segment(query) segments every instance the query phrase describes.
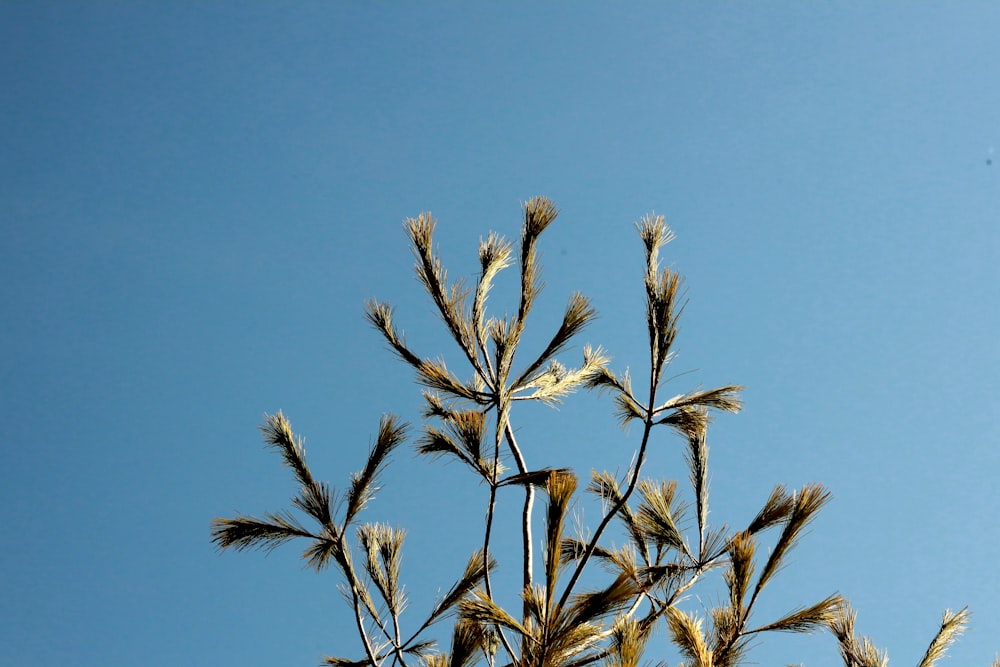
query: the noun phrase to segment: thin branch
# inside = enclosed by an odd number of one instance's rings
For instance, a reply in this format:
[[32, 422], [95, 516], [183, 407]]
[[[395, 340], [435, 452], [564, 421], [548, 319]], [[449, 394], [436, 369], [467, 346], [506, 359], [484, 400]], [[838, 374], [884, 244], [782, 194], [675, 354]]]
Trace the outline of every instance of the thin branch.
[[[489, 549], [495, 509], [496, 494], [498, 486], [500, 435], [501, 409], [497, 409], [497, 429], [494, 440], [494, 452], [491, 478], [488, 480], [490, 489], [484, 536], [483, 556], [485, 565], [490, 553]], [[515, 654], [500, 625], [495, 624], [497, 632], [502, 643], [512, 660], [516, 660]], [[485, 595], [492, 604], [493, 599], [492, 586], [490, 576], [489, 567], [485, 567], [484, 578]]]
[[359, 589], [361, 584], [357, 579], [349, 554], [349, 549], [342, 532], [340, 538], [340, 555], [339, 562], [346, 578], [351, 592], [356, 625], [363, 643], [366, 655], [372, 666], [376, 667], [380, 664], [376, 656], [376, 652], [373, 647], [364, 626]]
[[[556, 607], [560, 609], [565, 605], [584, 570], [597, 545], [600, 538], [614, 517], [628, 501], [637, 486], [643, 465], [645, 461], [645, 455], [653, 425], [652, 416], [647, 410], [640, 447], [628, 486], [618, 502], [613, 505], [606, 513], [590, 541], [586, 551], [577, 563], [572, 575]], [[655, 404], [656, 384], [651, 377], [650, 396], [649, 405]]]
[[[525, 500], [522, 513], [522, 540], [523, 550], [522, 571], [523, 587], [526, 589], [533, 585], [533, 559], [532, 518], [535, 493], [534, 485], [526, 484], [525, 489]], [[509, 448], [515, 461], [519, 474], [528, 474], [527, 466], [513, 432], [509, 417], [505, 420], [504, 433]]]

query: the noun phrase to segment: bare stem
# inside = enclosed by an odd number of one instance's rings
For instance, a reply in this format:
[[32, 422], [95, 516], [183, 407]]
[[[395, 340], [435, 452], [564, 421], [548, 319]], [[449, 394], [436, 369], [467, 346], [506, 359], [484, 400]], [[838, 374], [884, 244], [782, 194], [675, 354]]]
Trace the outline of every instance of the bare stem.
[[398, 613], [393, 612], [392, 616], [395, 639], [393, 643], [394, 645], [394, 651], [396, 655], [396, 660], [404, 667], [408, 667], [402, 652], [402, 646], [400, 643], [401, 637]]
[[350, 561], [348, 546], [342, 532], [339, 537], [342, 558], [341, 565], [351, 590], [354, 611], [356, 624], [368, 659], [373, 667], [378, 667], [379, 663], [370, 640], [364, 627], [359, 590], [360, 586]]
[[[494, 444], [494, 462], [490, 482], [490, 493], [487, 511], [483, 551], [484, 565], [484, 585], [487, 596], [492, 600], [493, 596], [488, 564], [490, 539], [492, 531], [492, 525], [495, 512], [496, 493], [498, 484], [499, 454], [500, 443], [499, 424], [502, 417], [500, 407], [497, 411], [498, 426]], [[512, 660], [516, 662], [516, 655], [503, 632], [501, 626], [495, 626], [502, 643]]]
[[644, 462], [646, 449], [652, 425], [651, 420], [647, 417], [642, 440], [635, 467], [627, 489], [620, 499], [605, 515], [588, 545], [586, 551], [577, 564], [572, 576], [559, 601], [557, 608], [562, 608], [566, 603], [595, 549], [601, 536], [614, 517], [626, 503], [637, 485], [642, 466]]
[[[605, 515], [590, 541], [584, 554], [577, 564], [556, 608], [560, 609], [565, 606], [574, 588], [598, 545], [599, 539], [612, 520], [625, 505], [637, 486], [645, 459], [645, 455], [654, 422], [653, 410], [646, 406], [645, 411], [643, 434], [635, 465], [627, 489]], [[649, 396], [647, 406], [655, 406], [658, 380], [657, 366], [655, 354], [651, 353], [652, 358], [651, 362]]]
[[[528, 483], [525, 487], [525, 499], [522, 520], [523, 562], [523, 585], [526, 589], [533, 584], [533, 555], [532, 532], [532, 520], [534, 497], [534, 486]], [[504, 430], [508, 445], [515, 461], [519, 474], [527, 474], [527, 466], [521, 451], [517, 443], [508, 417], [505, 424]], [[526, 618], [528, 614], [526, 602], [522, 615]]]

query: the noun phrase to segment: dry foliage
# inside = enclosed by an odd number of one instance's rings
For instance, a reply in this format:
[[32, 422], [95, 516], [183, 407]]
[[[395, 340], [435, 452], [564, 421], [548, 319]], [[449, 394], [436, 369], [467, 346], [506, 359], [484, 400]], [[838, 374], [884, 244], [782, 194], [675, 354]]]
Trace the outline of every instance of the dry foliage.
[[[468, 667], [485, 661], [490, 667], [581, 667], [597, 663], [612, 667], [637, 667], [645, 658], [650, 635], [665, 631], [689, 667], [732, 667], [746, 662], [751, 641], [766, 633], [832, 631], [846, 667], [885, 667], [888, 658], [867, 639], [854, 635], [855, 614], [837, 593], [762, 623], [752, 617], [757, 602], [830, 495], [820, 484], [791, 491], [777, 485], [748, 526], [738, 532], [708, 525], [708, 449], [706, 435], [712, 411], [739, 412], [739, 385], [687, 392], [665, 399], [659, 396], [665, 369], [670, 366], [682, 304], [680, 275], [660, 265], [660, 251], [673, 237], [662, 216], [645, 216], [636, 224], [645, 252], [644, 280], [649, 348], [647, 393], [637, 396], [628, 373], [615, 373], [602, 349], [586, 347], [579, 367], [566, 367], [556, 359], [597, 314], [584, 295], [571, 294], [558, 328], [541, 351], [533, 355], [519, 349], [527, 321], [542, 286], [537, 242], [559, 213], [550, 200], [538, 196], [526, 202], [519, 250], [493, 232], [479, 245], [480, 273], [473, 288], [449, 279], [432, 240], [436, 223], [428, 212], [405, 224], [416, 260], [416, 273], [471, 374], [463, 381], [440, 360], [423, 357], [411, 350], [395, 326], [391, 305], [373, 300], [367, 304], [367, 319], [425, 388], [426, 424], [415, 441], [419, 454], [457, 460], [485, 484], [486, 527], [464, 570], [427, 613], [410, 621], [400, 572], [404, 530], [357, 520], [379, 488], [379, 478], [393, 451], [408, 438], [408, 427], [393, 416], [383, 417], [364, 468], [350, 477], [346, 492], [338, 496], [310, 473], [303, 445], [282, 413], [267, 417], [261, 429], [267, 446], [278, 451], [299, 485], [291, 505], [312, 522], [308, 528], [290, 511], [212, 521], [212, 541], [221, 549], [271, 549], [294, 539], [305, 539], [304, 559], [318, 571], [332, 564], [339, 571], [365, 655], [350, 658], [327, 657], [324, 663], [341, 667], [384, 666]], [[603, 503], [604, 515], [586, 536], [567, 534], [567, 522], [579, 483], [569, 469], [532, 469], [513, 432], [513, 409], [517, 401], [559, 402], [577, 389], [596, 389], [610, 394], [620, 423], [640, 422], [643, 431], [629, 472], [623, 477], [595, 471], [586, 489]], [[496, 601], [490, 574], [496, 564], [490, 547], [498, 487], [523, 486], [521, 610], [504, 609]], [[666, 426], [684, 440], [693, 503], [683, 503], [677, 481], [644, 479], [647, 448], [654, 430]], [[494, 278], [517, 260], [521, 285], [515, 314], [491, 318], [486, 311]], [[720, 570], [725, 596], [703, 616], [680, 607], [685, 595], [712, 570]], [[918, 667], [933, 667], [968, 623], [965, 610], [947, 613]], [[536, 491], [545, 494], [541, 563], [537, 564], [532, 528]], [[580, 591], [581, 575], [595, 562], [607, 573], [603, 588]], [[449, 617], [452, 621], [449, 651], [438, 650], [432, 626]], [[606, 532], [617, 520], [627, 543], [616, 548], [607, 543]], [[500, 460], [509, 453], [517, 468], [508, 474]], [[765, 550], [758, 544], [766, 532], [773, 534]], [[515, 369], [520, 353], [531, 362]]]

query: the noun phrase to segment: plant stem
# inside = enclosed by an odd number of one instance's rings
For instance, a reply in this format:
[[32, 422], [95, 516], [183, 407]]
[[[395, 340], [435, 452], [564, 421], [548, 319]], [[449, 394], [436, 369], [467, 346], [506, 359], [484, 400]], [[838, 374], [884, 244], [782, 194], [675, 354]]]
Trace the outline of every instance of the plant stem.
[[[532, 532], [532, 520], [534, 497], [534, 487], [529, 484], [525, 486], [525, 500], [522, 517], [523, 563], [523, 586], [528, 589], [533, 583], [533, 555]], [[510, 450], [514, 458], [519, 474], [526, 474], [527, 466], [516, 440], [508, 417], [505, 424], [504, 431]], [[527, 618], [528, 613], [526, 602], [523, 609], [523, 617]]]
[[356, 624], [364, 646], [367, 657], [373, 667], [378, 667], [379, 662], [363, 624], [363, 620], [359, 590], [360, 585], [354, 572], [348, 551], [349, 547], [344, 538], [343, 531], [339, 536], [341, 555], [340, 564], [350, 587], [351, 591]]
[[[498, 406], [497, 413], [497, 429], [494, 440], [494, 464], [491, 475], [490, 484], [490, 493], [487, 511], [483, 551], [484, 587], [489, 600], [493, 600], [492, 588], [488, 564], [489, 560], [489, 547], [495, 510], [496, 493], [498, 486], [498, 478], [500, 436], [499, 432], [502, 412]], [[516, 655], [505, 636], [501, 627], [497, 625], [495, 627], [502, 643], [512, 660], [516, 662]]]
[[[603, 533], [614, 517], [624, 507], [637, 485], [645, 459], [645, 455], [652, 429], [654, 416], [653, 410], [648, 407], [643, 407], [645, 412], [643, 433], [634, 469], [628, 486], [625, 492], [603, 518], [587, 547], [583, 556], [579, 561], [555, 609], [557, 613], [564, 607], [588, 562], [594, 552]], [[649, 395], [647, 406], [654, 406], [656, 402], [657, 387], [659, 378], [656, 355], [655, 351], [651, 350], [651, 361]]]

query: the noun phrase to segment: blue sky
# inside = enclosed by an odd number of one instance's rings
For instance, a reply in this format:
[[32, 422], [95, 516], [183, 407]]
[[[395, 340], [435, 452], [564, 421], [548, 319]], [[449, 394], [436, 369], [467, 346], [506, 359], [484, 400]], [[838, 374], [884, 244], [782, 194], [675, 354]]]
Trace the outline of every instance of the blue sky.
[[[974, 621], [949, 663], [987, 665], [1000, 646], [997, 376], [1000, 180], [1000, 6], [990, 3], [627, 3], [623, 4], [211, 3], [0, 3], [0, 344], [0, 394], [5, 410], [0, 492], [5, 508], [0, 663], [12, 665], [315, 664], [320, 656], [355, 650], [334, 576], [305, 571], [293, 546], [270, 554], [215, 554], [208, 540], [210, 518], [283, 509], [294, 488], [276, 456], [262, 449], [256, 429], [264, 413], [283, 409], [304, 437], [314, 473], [342, 489], [386, 411], [418, 423], [419, 389], [362, 320], [364, 299], [391, 300], [414, 348], [457, 361], [413, 276], [401, 221], [428, 209], [440, 220], [438, 240], [453, 275], [474, 274], [477, 240], [491, 230], [517, 238], [521, 202], [539, 193], [553, 198], [563, 213], [541, 241], [547, 286], [535, 321], [537, 341], [545, 339], [572, 290], [587, 293], [602, 316], [581, 338], [609, 349], [616, 369], [643, 367], [641, 247], [631, 223], [649, 211], [665, 214], [677, 235], [664, 257], [687, 278], [688, 305], [678, 346], [676, 390], [730, 383], [746, 384], [744, 413], [719, 418], [712, 429], [712, 520], [737, 526], [749, 519], [775, 483], [824, 482], [835, 496], [769, 595], [775, 614], [839, 591], [859, 608], [859, 630], [888, 650], [892, 664], [916, 664], [946, 608], [971, 607]], [[458, 525], [482, 520], [485, 493], [453, 466], [433, 465], [404, 451], [397, 456], [370, 517], [408, 528], [404, 572], [416, 611], [426, 607], [480, 539]], [[638, 434], [617, 429], [609, 402], [588, 394], [552, 411], [529, 406], [517, 423], [533, 464], [606, 469], [627, 468]], [[833, 639], [776, 636], [750, 654], [759, 664], [837, 665]], [[664, 437], [652, 457], [650, 474], [685, 479], [680, 441]], [[648, 656], [678, 662], [661, 633]], [[712, 603], [712, 588], [688, 604], [698, 610]]]

